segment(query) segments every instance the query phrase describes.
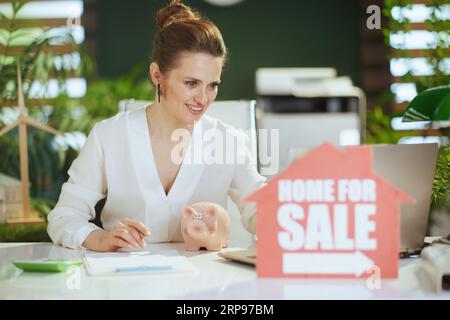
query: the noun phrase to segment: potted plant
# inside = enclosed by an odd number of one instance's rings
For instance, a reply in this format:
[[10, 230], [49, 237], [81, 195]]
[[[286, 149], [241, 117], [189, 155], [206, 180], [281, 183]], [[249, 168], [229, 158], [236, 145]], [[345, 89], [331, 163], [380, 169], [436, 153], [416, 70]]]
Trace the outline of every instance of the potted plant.
[[[421, 121], [432, 121], [444, 130], [450, 128], [450, 85], [446, 85], [428, 89], [418, 94], [410, 103], [404, 113], [402, 120], [406, 122]], [[450, 209], [449, 197], [450, 183], [450, 143], [448, 143], [441, 148], [437, 163], [436, 172], [433, 188], [433, 202], [437, 202], [442, 201], [444, 206]]]

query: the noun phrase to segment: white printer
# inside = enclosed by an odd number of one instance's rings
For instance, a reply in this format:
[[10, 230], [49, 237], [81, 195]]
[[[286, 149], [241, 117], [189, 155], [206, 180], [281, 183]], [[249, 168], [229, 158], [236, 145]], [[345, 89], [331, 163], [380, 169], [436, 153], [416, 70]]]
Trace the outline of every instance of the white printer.
[[[365, 139], [365, 113], [366, 103], [365, 96], [361, 89], [355, 87], [349, 77], [338, 77], [335, 68], [261, 68], [256, 71], [257, 108], [259, 109], [258, 124], [258, 129], [279, 129], [279, 168], [278, 172], [284, 169], [294, 160], [297, 155], [304, 153], [326, 141], [330, 142], [338, 146], [353, 145], [363, 143]], [[277, 158], [265, 155], [260, 152], [272, 152], [264, 144], [268, 143], [261, 138], [259, 142], [260, 159]], [[259, 166], [263, 175], [263, 168], [269, 164], [260, 162]], [[275, 174], [265, 175], [269, 178]]]

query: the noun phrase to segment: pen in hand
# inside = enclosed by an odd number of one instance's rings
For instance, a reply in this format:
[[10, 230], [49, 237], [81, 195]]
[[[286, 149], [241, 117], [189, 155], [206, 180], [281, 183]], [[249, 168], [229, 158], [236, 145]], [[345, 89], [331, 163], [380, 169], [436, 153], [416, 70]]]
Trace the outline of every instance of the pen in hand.
[[145, 236], [146, 237], [150, 236], [151, 232], [142, 222], [136, 221], [129, 219], [124, 219], [114, 224], [110, 230], [105, 230], [101, 229], [95, 230], [88, 235], [82, 244], [83, 247], [90, 250], [102, 252], [113, 252], [122, 248], [129, 248], [138, 247], [145, 248], [146, 246]]
[[127, 218], [121, 221], [121, 222], [125, 227], [126, 225], [126, 229], [131, 236], [132, 237], [129, 237], [131, 241], [127, 239], [130, 244], [129, 247], [133, 247], [132, 246], [144, 248], [146, 247], [146, 243], [145, 238], [149, 236], [151, 233], [149, 229], [141, 222], [133, 220]]

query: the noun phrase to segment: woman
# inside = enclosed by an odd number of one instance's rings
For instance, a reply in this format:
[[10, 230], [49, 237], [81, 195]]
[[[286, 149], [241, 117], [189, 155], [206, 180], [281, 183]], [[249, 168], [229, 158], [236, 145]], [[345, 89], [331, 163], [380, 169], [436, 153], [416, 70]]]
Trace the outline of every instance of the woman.
[[[154, 39], [154, 57], [149, 69], [149, 76], [156, 87], [157, 97], [155, 103], [143, 109], [120, 114], [96, 124], [90, 133], [80, 154], [69, 170], [69, 179], [63, 186], [58, 203], [49, 215], [48, 233], [54, 242], [72, 248], [85, 248], [98, 251], [112, 251], [127, 247], [143, 247], [149, 242], [183, 241], [180, 228], [182, 207], [200, 201], [215, 202], [225, 207], [228, 194], [240, 208], [243, 226], [251, 233], [255, 233], [255, 207], [244, 202], [244, 198], [265, 184], [265, 180], [250, 163], [249, 151], [245, 145], [238, 150], [244, 161], [231, 164], [185, 161], [188, 155], [196, 154], [205, 143], [204, 131], [213, 130], [225, 136], [225, 132], [244, 141], [243, 135], [236, 130], [216, 119], [203, 115], [216, 97], [222, 69], [227, 57], [227, 51], [219, 30], [213, 23], [179, 1], [173, 1], [168, 6], [159, 10], [156, 17], [159, 30]], [[103, 230], [88, 221], [95, 217], [95, 206], [100, 199], [108, 197], [102, 212]], [[173, 132], [189, 132], [191, 138], [182, 142], [173, 141]], [[181, 154], [182, 161], [176, 161], [174, 154]]]

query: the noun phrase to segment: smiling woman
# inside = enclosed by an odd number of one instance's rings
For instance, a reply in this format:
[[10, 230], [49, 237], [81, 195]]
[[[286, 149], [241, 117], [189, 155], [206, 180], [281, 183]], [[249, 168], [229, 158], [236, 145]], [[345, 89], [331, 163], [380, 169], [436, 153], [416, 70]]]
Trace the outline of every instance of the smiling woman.
[[[146, 108], [120, 114], [96, 124], [89, 135], [81, 152], [69, 170], [69, 179], [63, 186], [59, 201], [48, 217], [49, 223], [48, 232], [55, 243], [74, 248], [84, 247], [91, 250], [112, 251], [125, 247], [144, 247], [149, 242], [182, 241], [181, 220], [183, 208], [197, 202], [212, 202], [226, 208], [229, 195], [241, 211], [243, 225], [251, 234], [256, 232], [256, 209], [254, 204], [245, 203], [244, 199], [265, 184], [265, 179], [256, 171], [244, 134], [227, 124], [204, 114], [217, 95], [223, 66], [227, 56], [227, 50], [219, 30], [215, 24], [179, 1], [175, 0], [157, 12], [156, 21], [159, 29], [154, 39], [154, 55], [149, 67], [149, 77], [157, 90], [157, 100]], [[202, 150], [210, 143], [204, 133], [215, 129], [220, 135], [230, 134], [242, 142], [237, 152], [243, 160], [224, 164], [206, 163], [201, 155]], [[184, 139], [181, 151], [183, 162], [173, 160], [174, 150], [180, 150], [178, 140], [172, 136], [181, 129], [190, 134], [189, 139]], [[107, 199], [101, 215], [102, 230], [88, 221], [95, 217], [95, 204], [107, 195]], [[193, 154], [199, 156], [200, 162], [184, 161]]]
[[[193, 122], [198, 120], [217, 96], [223, 61], [223, 57], [215, 57], [208, 53], [192, 53], [188, 51], [184, 51], [177, 57], [177, 68], [162, 73], [157, 62], [153, 62], [150, 67], [150, 75], [153, 82], [157, 84], [159, 96], [159, 100], [153, 108], [149, 108], [148, 114], [152, 129], [162, 123], [154, 117], [163, 116], [168, 120], [163, 121], [166, 132], [171, 133], [175, 127], [181, 126], [192, 126]], [[170, 124], [172, 121], [177, 123]]]

